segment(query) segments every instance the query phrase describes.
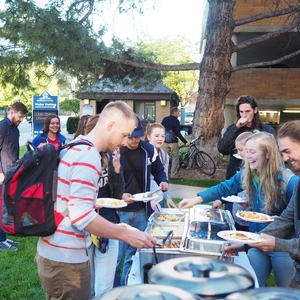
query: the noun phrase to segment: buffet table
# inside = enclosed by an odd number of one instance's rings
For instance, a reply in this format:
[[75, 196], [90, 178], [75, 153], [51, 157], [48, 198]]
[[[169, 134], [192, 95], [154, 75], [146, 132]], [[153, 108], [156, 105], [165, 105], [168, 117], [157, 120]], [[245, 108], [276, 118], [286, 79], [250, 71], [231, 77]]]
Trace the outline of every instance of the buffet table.
[[[191, 256], [200, 256], [215, 259], [221, 259], [239, 265], [248, 270], [255, 280], [255, 287], [259, 287], [254, 270], [250, 264], [246, 252], [241, 252], [233, 257], [224, 257], [222, 253], [222, 248], [224, 241], [218, 237], [218, 232], [224, 230], [235, 230], [234, 221], [229, 211], [219, 210], [212, 209], [210, 206], [202, 205], [197, 205], [189, 210], [167, 209], [163, 208], [161, 212], [154, 212], [150, 217], [146, 231], [154, 236], [158, 239], [158, 244], [161, 244], [164, 237], [170, 230], [174, 231], [173, 241], [177, 245], [174, 247], [169, 246], [166, 248], [156, 248], [158, 262], [162, 262], [170, 259]], [[143, 284], [143, 265], [147, 263], [155, 263], [154, 255], [152, 249], [139, 249], [132, 258], [133, 262], [132, 267], [128, 276], [127, 285]]]

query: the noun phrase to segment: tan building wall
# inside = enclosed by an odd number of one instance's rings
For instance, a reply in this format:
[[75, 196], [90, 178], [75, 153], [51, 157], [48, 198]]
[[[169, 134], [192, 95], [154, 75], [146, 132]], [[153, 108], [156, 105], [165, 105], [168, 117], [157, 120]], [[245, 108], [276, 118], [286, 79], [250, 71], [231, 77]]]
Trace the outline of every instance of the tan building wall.
[[[234, 12], [233, 15], [234, 19], [240, 19], [261, 13], [267, 11], [271, 11], [273, 7], [267, 7], [264, 3], [267, 1], [259, 0], [237, 0], [237, 2], [234, 8]], [[280, 17], [264, 19], [262, 20], [247, 24], [247, 26], [276, 26], [285, 24], [286, 20], [286, 16], [280, 16]], [[284, 8], [283, 3], [283, 1], [280, 1], [283, 5], [279, 8]]]
[[232, 73], [229, 83], [231, 88], [227, 98], [236, 98], [240, 96], [240, 95], [249, 94], [256, 98], [287, 99], [291, 99], [300, 98], [300, 69], [275, 69], [267, 68], [265, 69], [252, 69], [244, 70]]

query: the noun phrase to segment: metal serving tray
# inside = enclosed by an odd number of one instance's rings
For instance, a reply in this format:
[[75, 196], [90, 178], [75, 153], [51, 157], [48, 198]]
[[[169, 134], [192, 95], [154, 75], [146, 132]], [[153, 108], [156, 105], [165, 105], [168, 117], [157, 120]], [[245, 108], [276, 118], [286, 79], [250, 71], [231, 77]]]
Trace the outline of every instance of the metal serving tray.
[[189, 217], [190, 221], [212, 222], [215, 223], [234, 223], [233, 219], [230, 212], [225, 210], [219, 209], [208, 208], [208, 207], [201, 208], [201, 205], [200, 205], [190, 209], [190, 212]]
[[[172, 222], [174, 223], [168, 223], [164, 222], [166, 223], [160, 223], [160, 224], [166, 232], [170, 232], [168, 231], [172, 230], [174, 231], [173, 237], [174, 239], [178, 238], [182, 238], [182, 236], [185, 230], [185, 227], [183, 222], [178, 223]], [[158, 239], [162, 239], [166, 237], [166, 234], [162, 232], [158, 225], [157, 225], [153, 223], [148, 223], [148, 225], [145, 231], [152, 235]], [[158, 231], [160, 233], [155, 233]], [[181, 230], [180, 231], [180, 232], [177, 231]]]
[[157, 222], [162, 223], [170, 223], [177, 222], [175, 223], [185, 222], [185, 218], [189, 218], [189, 214], [185, 213], [165, 213], [155, 212], [150, 216], [149, 221], [151, 222], [154, 218]]

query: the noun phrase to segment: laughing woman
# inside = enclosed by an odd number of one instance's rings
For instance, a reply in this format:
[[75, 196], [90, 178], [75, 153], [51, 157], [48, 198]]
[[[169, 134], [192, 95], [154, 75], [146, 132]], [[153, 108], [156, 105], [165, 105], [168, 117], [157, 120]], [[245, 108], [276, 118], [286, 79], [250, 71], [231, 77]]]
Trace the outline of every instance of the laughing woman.
[[44, 126], [42, 130], [42, 133], [38, 134], [33, 140], [32, 143], [34, 147], [40, 147], [48, 143], [60, 146], [64, 145], [66, 142], [66, 138], [59, 132], [61, 131], [60, 124], [60, 119], [57, 115], [53, 114], [49, 114], [46, 118], [44, 122]]
[[[246, 159], [244, 169], [233, 176], [232, 178], [202, 192], [198, 193], [198, 197], [187, 199], [183, 199], [179, 204], [180, 209], [200, 203], [205, 203], [228, 196], [237, 194], [243, 190], [249, 195], [248, 204], [252, 211], [263, 213], [273, 216], [279, 216], [286, 207], [291, 198], [294, 186], [300, 178], [291, 171], [284, 168], [282, 159], [274, 135], [264, 132], [253, 134], [247, 139], [246, 146]], [[260, 288], [265, 286], [268, 278], [273, 268], [277, 286], [281, 287], [288, 287], [294, 275], [293, 261], [287, 252], [264, 252], [255, 248], [250, 248], [248, 252], [249, 260], [256, 274]], [[261, 223], [249, 222], [249, 232], [258, 232], [268, 225], [267, 223]]]

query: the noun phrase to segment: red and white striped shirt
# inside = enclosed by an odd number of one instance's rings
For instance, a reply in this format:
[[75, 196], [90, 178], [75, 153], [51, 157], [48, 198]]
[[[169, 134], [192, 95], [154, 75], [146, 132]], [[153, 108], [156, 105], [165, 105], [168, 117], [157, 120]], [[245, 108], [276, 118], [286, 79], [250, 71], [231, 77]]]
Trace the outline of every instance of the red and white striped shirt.
[[[85, 145], [79, 145], [73, 147], [68, 150], [63, 150], [60, 155], [61, 158], [58, 169], [58, 176], [57, 197], [56, 210], [65, 215], [64, 219], [59, 225], [55, 233], [48, 237], [40, 237], [37, 247], [38, 253], [43, 257], [55, 261], [69, 263], [81, 263], [89, 260], [85, 250], [90, 244], [90, 234], [83, 229], [98, 216], [93, 207], [98, 193], [99, 183], [99, 179], [101, 172], [101, 160], [97, 148]], [[84, 138], [80, 135], [78, 139]]]

